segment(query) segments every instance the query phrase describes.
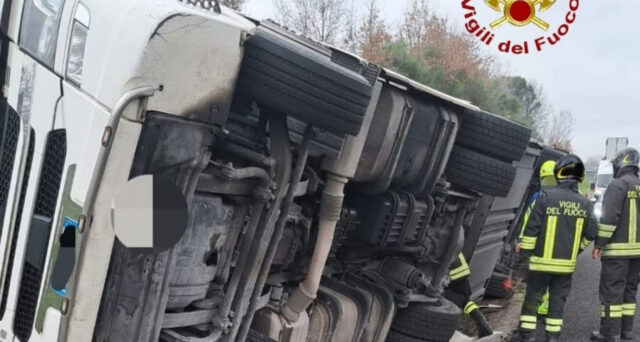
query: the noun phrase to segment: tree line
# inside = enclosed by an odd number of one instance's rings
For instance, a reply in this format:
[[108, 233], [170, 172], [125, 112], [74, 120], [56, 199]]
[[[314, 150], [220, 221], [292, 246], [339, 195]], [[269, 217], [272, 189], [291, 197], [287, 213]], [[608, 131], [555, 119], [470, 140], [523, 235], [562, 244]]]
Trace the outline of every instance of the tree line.
[[[530, 127], [536, 138], [552, 146], [570, 151], [574, 122], [572, 111], [554, 109], [547, 99], [542, 85], [519, 76], [508, 75], [492, 56], [483, 52], [475, 39], [452, 24], [448, 19], [435, 13], [426, 0], [410, 0], [400, 24], [395, 27], [389, 26], [381, 12], [378, 0], [367, 0], [364, 6], [351, 0], [272, 0], [276, 13], [276, 21], [301, 35], [314, 40], [330, 44], [360, 55], [370, 61], [393, 70], [433, 88], [467, 100], [492, 113], [503, 116]], [[242, 10], [246, 0], [221, 0], [222, 4], [237, 10]]]

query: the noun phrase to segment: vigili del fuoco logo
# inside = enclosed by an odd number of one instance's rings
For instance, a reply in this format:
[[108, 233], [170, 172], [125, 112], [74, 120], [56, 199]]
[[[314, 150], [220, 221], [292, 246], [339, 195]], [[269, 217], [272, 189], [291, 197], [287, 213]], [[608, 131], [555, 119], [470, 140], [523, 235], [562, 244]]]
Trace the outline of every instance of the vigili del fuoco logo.
[[[464, 11], [465, 29], [485, 45], [497, 48], [500, 52], [515, 54], [528, 54], [536, 52], [541, 52], [545, 49], [559, 44], [570, 31], [571, 25], [577, 20], [577, 12], [580, 5], [578, 0], [462, 0], [461, 4]], [[535, 27], [535, 32], [530, 39], [509, 39], [508, 26], [520, 28]], [[482, 16], [478, 15], [482, 11]], [[489, 17], [493, 19], [485, 20]]]

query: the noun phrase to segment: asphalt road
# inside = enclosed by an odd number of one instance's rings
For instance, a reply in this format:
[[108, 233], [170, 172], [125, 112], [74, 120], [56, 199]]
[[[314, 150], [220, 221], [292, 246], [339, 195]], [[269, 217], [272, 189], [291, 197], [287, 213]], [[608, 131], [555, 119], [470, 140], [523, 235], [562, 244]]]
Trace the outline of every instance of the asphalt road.
[[[599, 311], [600, 306], [598, 294], [598, 287], [600, 271], [600, 262], [591, 258], [591, 248], [582, 253], [580, 257], [578, 266], [573, 278], [573, 285], [565, 310], [565, 315], [564, 320], [565, 324], [561, 342], [588, 342], [591, 332], [598, 329], [599, 323]], [[635, 334], [634, 342], [640, 342], [640, 315], [636, 315]], [[640, 299], [637, 304], [640, 305]]]

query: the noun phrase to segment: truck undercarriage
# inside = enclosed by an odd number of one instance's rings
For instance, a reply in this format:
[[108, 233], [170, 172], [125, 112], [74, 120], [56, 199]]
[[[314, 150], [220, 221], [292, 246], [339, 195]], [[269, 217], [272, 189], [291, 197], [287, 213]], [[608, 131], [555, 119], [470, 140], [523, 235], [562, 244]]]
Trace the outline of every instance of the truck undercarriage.
[[[304, 46], [283, 30], [270, 24], [261, 26], [248, 41], [231, 110], [222, 126], [176, 118], [162, 113], [147, 113], [130, 175], [155, 174], [174, 180], [189, 202], [189, 226], [180, 243], [169, 251], [153, 255], [138, 255], [117, 242], [114, 247], [94, 338], [99, 341], [240, 341], [244, 340], [311, 341], [400, 341], [407, 338], [447, 341], [455, 329], [461, 311], [440, 295], [447, 282], [449, 265], [462, 248], [465, 226], [469, 227], [481, 193], [504, 196], [514, 182], [515, 170], [509, 163], [522, 155], [530, 134], [526, 128], [430, 93], [402, 77], [348, 55], [307, 41]], [[493, 130], [492, 140], [478, 142], [479, 124]], [[511, 154], [496, 153], [497, 143], [509, 146]]]

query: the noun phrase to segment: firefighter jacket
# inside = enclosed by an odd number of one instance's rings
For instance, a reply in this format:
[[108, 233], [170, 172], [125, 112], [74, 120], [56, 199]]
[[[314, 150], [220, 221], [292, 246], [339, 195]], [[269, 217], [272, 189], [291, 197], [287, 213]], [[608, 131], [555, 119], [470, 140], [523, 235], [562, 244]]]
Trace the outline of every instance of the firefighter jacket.
[[558, 274], [570, 274], [574, 272], [579, 252], [587, 247], [595, 239], [598, 227], [591, 202], [579, 193], [576, 182], [567, 182], [545, 192], [537, 201], [523, 235], [521, 245], [521, 251], [531, 255], [529, 262], [529, 270], [534, 271]]
[[529, 200], [524, 216], [521, 231], [518, 237], [519, 240], [521, 240], [530, 217], [537, 200], [542, 195], [543, 191], [539, 190], [533, 194]]
[[461, 252], [458, 257], [452, 264], [450, 270], [450, 281], [455, 281], [470, 275], [471, 274], [470, 269], [466, 260]]
[[625, 169], [621, 169], [617, 178], [612, 181], [605, 192], [602, 205], [602, 213], [596, 243], [596, 247], [602, 249], [602, 258], [640, 258], [640, 233], [637, 226], [640, 212], [640, 180], [637, 175], [633, 170]]

